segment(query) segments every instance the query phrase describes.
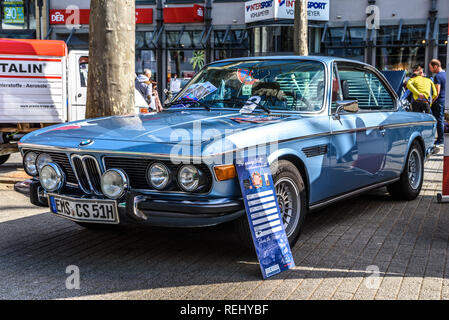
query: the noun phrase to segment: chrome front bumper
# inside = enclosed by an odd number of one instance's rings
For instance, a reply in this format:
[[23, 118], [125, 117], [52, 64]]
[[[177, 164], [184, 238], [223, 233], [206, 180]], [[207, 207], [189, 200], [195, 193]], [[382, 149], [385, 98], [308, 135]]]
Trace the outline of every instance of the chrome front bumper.
[[[117, 205], [120, 218], [120, 224], [127, 225], [146, 225], [170, 227], [200, 227], [216, 225], [237, 219], [245, 213], [244, 203], [242, 199], [229, 199], [225, 198], [207, 199], [161, 199], [156, 197], [138, 193], [128, 192], [125, 196], [123, 200], [118, 202]], [[30, 186], [30, 199], [33, 204], [42, 205], [47, 205], [47, 194], [40, 185], [39, 181], [33, 181]], [[97, 196], [86, 197], [85, 195], [67, 193], [65, 192], [60, 195], [75, 198], [80, 198], [102, 199]]]

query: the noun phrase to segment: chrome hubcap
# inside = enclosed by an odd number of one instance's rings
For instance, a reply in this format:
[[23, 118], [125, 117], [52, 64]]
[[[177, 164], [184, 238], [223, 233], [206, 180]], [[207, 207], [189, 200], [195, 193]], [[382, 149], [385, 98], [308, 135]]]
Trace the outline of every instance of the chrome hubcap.
[[420, 156], [417, 150], [413, 149], [410, 154], [408, 164], [408, 173], [409, 183], [411, 187], [411, 188], [416, 190], [419, 186], [421, 181], [422, 175], [422, 161]]
[[298, 189], [295, 182], [289, 178], [285, 177], [278, 180], [275, 184], [275, 188], [276, 192], [281, 215], [285, 230], [288, 238], [294, 232], [298, 223], [300, 215], [300, 210], [301, 204]]

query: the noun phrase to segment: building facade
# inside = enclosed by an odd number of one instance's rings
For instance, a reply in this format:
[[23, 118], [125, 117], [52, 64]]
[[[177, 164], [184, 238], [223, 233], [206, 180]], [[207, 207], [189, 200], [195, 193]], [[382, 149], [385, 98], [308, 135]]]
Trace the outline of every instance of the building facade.
[[[293, 22], [294, 0], [252, 0], [248, 1], [224, 0], [136, 0], [136, 72], [141, 72], [146, 68], [151, 69], [162, 93], [163, 89], [168, 88], [171, 77], [189, 78], [205, 63], [220, 59], [243, 56], [286, 55], [293, 53]], [[347, 57], [369, 63], [382, 70], [409, 70], [414, 64], [421, 64], [426, 68], [430, 59], [437, 57], [446, 65], [449, 6], [449, 0], [308, 0], [309, 36], [309, 51], [311, 55], [326, 55]], [[1, 37], [20, 37], [58, 39], [66, 41], [70, 49], [88, 49], [90, 0], [31, 0], [13, 1], [1, 0]], [[16, 15], [11, 15], [11, 8], [15, 8]]]

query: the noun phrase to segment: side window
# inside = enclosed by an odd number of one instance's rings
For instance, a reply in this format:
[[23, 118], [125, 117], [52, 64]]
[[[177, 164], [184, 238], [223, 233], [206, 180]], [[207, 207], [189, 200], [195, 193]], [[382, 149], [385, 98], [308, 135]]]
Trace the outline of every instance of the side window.
[[350, 68], [339, 67], [340, 84], [341, 86], [344, 100], [358, 99], [359, 108], [363, 110], [386, 110], [394, 108], [394, 102], [393, 98], [377, 76], [371, 72], [367, 71]]
[[337, 76], [336, 69], [334, 69], [332, 79], [332, 95], [331, 110], [333, 114], [336, 110], [337, 106], [336, 102], [342, 100], [343, 100], [342, 92], [340, 84]]

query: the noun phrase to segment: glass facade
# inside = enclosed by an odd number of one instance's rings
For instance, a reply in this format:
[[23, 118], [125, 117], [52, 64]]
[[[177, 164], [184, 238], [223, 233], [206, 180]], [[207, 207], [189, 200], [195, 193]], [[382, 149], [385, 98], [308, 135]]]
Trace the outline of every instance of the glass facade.
[[228, 29], [226, 30], [214, 30], [214, 60], [218, 60], [237, 57], [243, 57], [248, 56], [249, 50], [249, 42], [248, 31], [243, 29], [233, 30]]
[[0, 37], [5, 38], [35, 38], [36, 34], [36, 23], [35, 0], [0, 0]]
[[139, 30], [136, 34], [136, 54], [135, 67], [137, 73], [143, 73], [143, 69], [148, 69], [152, 70], [153, 78], [156, 76], [156, 70], [157, 72], [156, 63], [156, 55], [154, 46], [152, 43], [153, 35], [154, 31], [147, 31], [143, 32]]
[[324, 43], [326, 49], [325, 50], [326, 55], [334, 56], [343, 57], [360, 61], [365, 61], [365, 48], [366, 44], [365, 37], [365, 28], [355, 27], [341, 27], [339, 28], [328, 28], [325, 35], [323, 43]]
[[426, 25], [405, 25], [401, 28], [398, 26], [391, 26], [381, 27], [377, 32], [375, 43], [376, 47], [376, 67], [381, 70], [410, 70], [414, 65], [419, 64], [424, 66], [427, 41], [426, 38]]
[[447, 60], [447, 56], [448, 36], [448, 25], [440, 25], [439, 29], [438, 46], [438, 58], [442, 63], [443, 68], [446, 68], [448, 62]]
[[[292, 25], [269, 25], [265, 26], [260, 26], [249, 28], [251, 54], [259, 56], [277, 54], [293, 54], [294, 50], [293, 45], [293, 38], [294, 30]], [[309, 52], [311, 55], [322, 54], [320, 40], [322, 27], [317, 25], [310, 25], [308, 32], [309, 44], [308, 42]]]

